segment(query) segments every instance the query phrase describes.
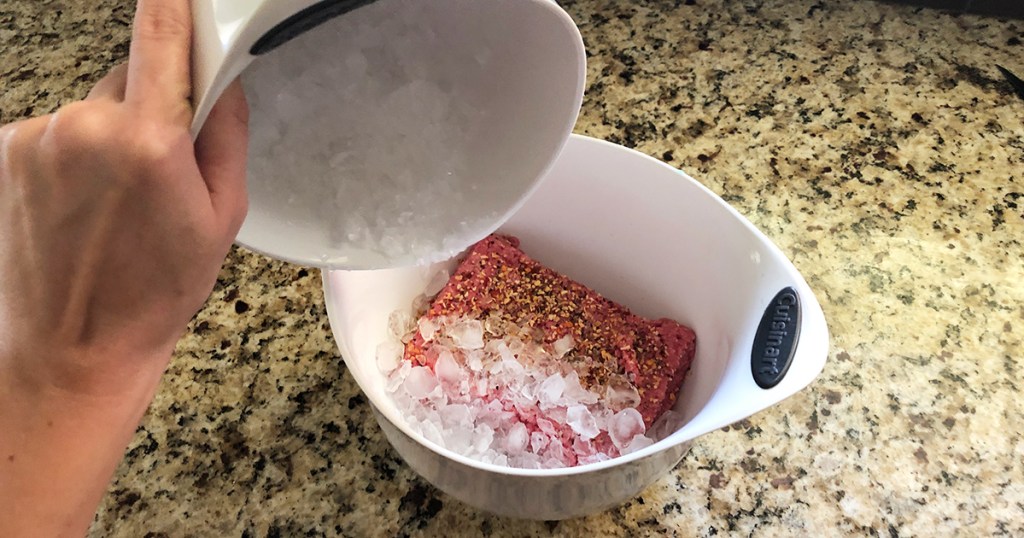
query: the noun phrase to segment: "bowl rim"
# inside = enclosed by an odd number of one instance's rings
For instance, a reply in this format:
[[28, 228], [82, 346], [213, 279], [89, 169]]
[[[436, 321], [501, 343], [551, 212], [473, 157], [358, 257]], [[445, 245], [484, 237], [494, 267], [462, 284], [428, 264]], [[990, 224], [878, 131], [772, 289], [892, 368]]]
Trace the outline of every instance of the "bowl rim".
[[[817, 377], [826, 360], [822, 359], [819, 365], [807, 382], [794, 387], [781, 396], [777, 401], [764, 408], [711, 428], [698, 428], [694, 431], [686, 431], [693, 422], [692, 418], [666, 437], [640, 450], [604, 461], [562, 468], [532, 469], [497, 465], [476, 460], [436, 445], [418, 433], [411, 431], [403, 421], [396, 422], [367, 395], [368, 401], [376, 411], [375, 416], [386, 420], [399, 431], [433, 453], [446, 459], [478, 470], [524, 478], [559, 478], [580, 474], [605, 471], [657, 455], [670, 447], [686, 443], [731, 423], [758, 413], [801, 391]], [[824, 331], [824, 341], [828, 340], [827, 326], [818, 301], [804, 278], [781, 249], [745, 217], [713, 191], [684, 172], [656, 158], [636, 150], [607, 141], [579, 134], [572, 134], [566, 144], [581, 143], [600, 146], [602, 151], [613, 151], [623, 153], [677, 174], [681, 180], [700, 190], [740, 224], [781, 261], [780, 266], [792, 280], [805, 305], [808, 322], [819, 316]], [[322, 273], [323, 290], [329, 320], [338, 318], [333, 313], [334, 293], [331, 284], [331, 275], [354, 272], [340, 269], [325, 269]], [[347, 355], [347, 344], [335, 335], [335, 339], [343, 358]], [[515, 214], [511, 213], [502, 224]], [[362, 391], [359, 381], [353, 376]]]

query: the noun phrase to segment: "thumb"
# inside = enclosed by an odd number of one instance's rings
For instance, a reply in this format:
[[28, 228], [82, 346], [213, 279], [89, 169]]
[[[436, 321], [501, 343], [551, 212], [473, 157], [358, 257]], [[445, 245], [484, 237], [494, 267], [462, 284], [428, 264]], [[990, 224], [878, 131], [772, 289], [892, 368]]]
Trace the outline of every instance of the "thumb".
[[240, 228], [248, 207], [246, 176], [249, 108], [241, 84], [237, 79], [224, 92], [214, 106], [196, 141], [195, 148], [196, 160], [209, 192], [214, 209], [233, 236]]

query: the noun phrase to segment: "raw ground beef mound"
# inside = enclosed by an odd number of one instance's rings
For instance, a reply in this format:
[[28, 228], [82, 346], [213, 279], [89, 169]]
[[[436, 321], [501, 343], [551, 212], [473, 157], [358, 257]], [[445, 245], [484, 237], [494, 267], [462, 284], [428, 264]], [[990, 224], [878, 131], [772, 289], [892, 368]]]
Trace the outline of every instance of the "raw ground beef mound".
[[[488, 320], [491, 325], [504, 322], [532, 329], [535, 340], [550, 344], [570, 334], [575, 346], [564, 358], [578, 372], [582, 386], [592, 389], [627, 381], [635, 386], [641, 398], [637, 407], [647, 427], [674, 405], [677, 394], [694, 358], [696, 338], [692, 329], [670, 319], [648, 319], [632, 314], [627, 308], [603, 297], [593, 290], [545, 267], [519, 250], [519, 240], [513, 237], [493, 235], [478, 243], [470, 250], [447, 284], [431, 303], [426, 316], [434, 318], [449, 316]], [[431, 357], [422, 337], [418, 334], [405, 347], [405, 358], [418, 364], [432, 367], [436, 357]]]

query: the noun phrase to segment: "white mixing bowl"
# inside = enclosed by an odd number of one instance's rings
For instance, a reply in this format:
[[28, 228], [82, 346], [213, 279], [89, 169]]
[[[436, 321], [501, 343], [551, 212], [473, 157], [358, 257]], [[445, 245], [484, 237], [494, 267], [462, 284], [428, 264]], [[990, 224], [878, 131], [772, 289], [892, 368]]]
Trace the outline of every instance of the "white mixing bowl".
[[[697, 335], [697, 355], [674, 408], [685, 420], [673, 434], [645, 449], [610, 461], [565, 469], [527, 470], [484, 464], [440, 448], [409, 429], [386, 390], [375, 358], [377, 344], [388, 338], [388, 317], [394, 310], [408, 309], [441, 265], [454, 266], [454, 261], [429, 267], [372, 271], [333, 271], [325, 273], [324, 283], [329, 319], [347, 367], [372, 404], [385, 435], [411, 468], [442, 490], [471, 505], [505, 516], [551, 520], [580, 516], [621, 504], [677, 465], [694, 438], [747, 417], [778, 402], [808, 385], [822, 371], [828, 351], [828, 334], [823, 312], [805, 280], [774, 244], [720, 198], [685, 174], [641, 153], [590, 138], [573, 136], [540, 187], [499, 231], [519, 237], [527, 254], [644, 316], [673, 318], [693, 328]], [[796, 349], [789, 364], [785, 361], [790, 343]]]

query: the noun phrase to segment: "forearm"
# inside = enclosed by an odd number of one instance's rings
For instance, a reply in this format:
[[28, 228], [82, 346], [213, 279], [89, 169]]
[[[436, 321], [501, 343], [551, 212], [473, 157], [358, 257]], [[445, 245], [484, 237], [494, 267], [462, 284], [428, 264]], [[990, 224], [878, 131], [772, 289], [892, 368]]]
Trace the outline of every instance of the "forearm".
[[9, 357], [0, 357], [0, 536], [84, 536], [114, 471], [155, 393], [166, 359], [151, 360], [129, 383], [86, 394], [69, 390], [41, 380]]

